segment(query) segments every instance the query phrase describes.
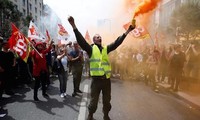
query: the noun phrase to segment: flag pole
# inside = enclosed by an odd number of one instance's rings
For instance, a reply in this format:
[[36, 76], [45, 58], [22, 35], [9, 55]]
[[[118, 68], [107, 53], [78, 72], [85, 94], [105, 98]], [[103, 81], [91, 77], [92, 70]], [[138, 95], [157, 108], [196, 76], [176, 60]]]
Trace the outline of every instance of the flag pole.
[[149, 35], [153, 45], [155, 46], [155, 44], [153, 40], [151, 35], [146, 27], [144, 26]]
[[34, 46], [27, 38], [26, 39], [31, 46], [42, 59], [43, 57], [42, 56]]

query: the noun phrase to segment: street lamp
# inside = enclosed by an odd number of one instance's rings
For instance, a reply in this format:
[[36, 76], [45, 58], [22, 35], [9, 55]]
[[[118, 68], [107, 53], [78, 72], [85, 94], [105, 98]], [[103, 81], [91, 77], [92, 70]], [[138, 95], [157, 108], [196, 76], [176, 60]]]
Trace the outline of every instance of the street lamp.
[[111, 20], [109, 19], [104, 19], [104, 22], [108, 22], [109, 24], [109, 30], [111, 33]]
[[176, 35], [176, 42], [177, 44], [180, 40], [180, 20], [177, 20]]
[[176, 43], [180, 42], [180, 27], [176, 27]]

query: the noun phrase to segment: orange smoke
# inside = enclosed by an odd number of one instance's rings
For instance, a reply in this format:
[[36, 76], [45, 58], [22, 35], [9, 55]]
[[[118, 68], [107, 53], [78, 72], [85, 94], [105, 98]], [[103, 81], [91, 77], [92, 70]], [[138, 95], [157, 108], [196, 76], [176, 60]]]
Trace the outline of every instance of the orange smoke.
[[145, 0], [137, 6], [134, 12], [134, 17], [138, 16], [138, 15], [146, 13], [156, 8], [158, 4], [161, 0]]

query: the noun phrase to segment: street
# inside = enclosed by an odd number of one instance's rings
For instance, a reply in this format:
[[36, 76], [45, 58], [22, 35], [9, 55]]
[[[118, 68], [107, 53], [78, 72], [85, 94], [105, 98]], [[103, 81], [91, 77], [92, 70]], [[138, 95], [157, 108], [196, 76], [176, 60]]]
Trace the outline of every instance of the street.
[[[150, 86], [146, 86], [143, 81], [124, 81], [117, 79], [112, 79], [112, 101], [111, 99], [112, 108], [110, 114], [111, 120], [199, 120], [200, 116], [200, 110], [194, 108], [187, 103], [182, 100], [177, 98], [166, 91], [161, 89], [157, 92], [153, 91]], [[81, 89], [85, 92], [81, 95], [76, 97], [71, 97], [73, 85], [72, 76], [70, 76], [67, 84], [67, 92], [68, 96], [65, 98], [61, 98], [59, 95], [59, 89], [58, 87], [59, 83], [57, 79], [53, 80], [48, 92], [50, 99], [43, 98], [40, 89], [38, 98], [42, 101], [38, 102], [34, 102], [33, 97], [33, 93], [32, 84], [28, 87], [18, 88], [16, 90], [16, 94], [12, 97], [5, 95], [3, 95], [4, 98], [2, 103], [4, 110], [6, 110], [8, 114], [4, 117], [0, 119], [3, 120], [84, 120], [87, 116], [87, 106], [89, 99], [90, 79], [86, 79], [82, 80]], [[103, 120], [102, 105], [102, 97], [100, 97], [99, 102], [98, 108], [94, 116], [95, 120]]]

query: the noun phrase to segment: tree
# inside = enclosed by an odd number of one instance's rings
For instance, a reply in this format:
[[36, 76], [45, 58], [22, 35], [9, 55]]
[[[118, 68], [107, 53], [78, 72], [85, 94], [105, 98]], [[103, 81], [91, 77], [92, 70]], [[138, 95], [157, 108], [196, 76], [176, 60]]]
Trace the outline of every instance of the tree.
[[22, 18], [22, 13], [18, 11], [16, 6], [14, 5], [13, 4], [13, 3], [8, 0], [0, 0], [0, 6], [1, 4], [0, 11], [0, 31], [1, 35], [5, 38], [9, 38], [11, 34], [11, 29], [10, 24], [11, 22], [15, 23], [16, 26], [19, 26]]
[[172, 14], [172, 16], [170, 22], [171, 27], [174, 31], [175, 34], [176, 32], [176, 37], [183, 38], [187, 40], [195, 40], [200, 37], [200, 1], [198, 0], [187, 0], [186, 2], [181, 5], [177, 9], [176, 8]]

